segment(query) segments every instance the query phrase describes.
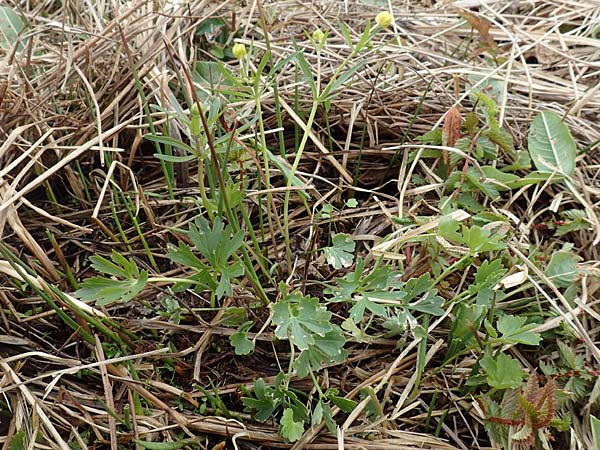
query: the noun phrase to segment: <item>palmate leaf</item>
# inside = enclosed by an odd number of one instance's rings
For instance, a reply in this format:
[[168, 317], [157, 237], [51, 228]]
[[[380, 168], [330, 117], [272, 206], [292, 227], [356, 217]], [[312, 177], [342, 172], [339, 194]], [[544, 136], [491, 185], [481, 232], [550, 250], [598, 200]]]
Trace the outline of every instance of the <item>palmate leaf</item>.
[[528, 137], [528, 148], [533, 162], [538, 170], [542, 172], [553, 172], [557, 171], [566, 175], [573, 175], [575, 168], [576, 148], [576, 144], [567, 125], [563, 122], [558, 114], [550, 111], [545, 111], [539, 113], [534, 119], [531, 124]]
[[325, 365], [333, 363], [343, 363], [348, 355], [346, 350], [344, 349], [345, 339], [343, 335], [339, 329], [335, 328], [322, 337], [314, 336], [314, 344], [310, 345], [308, 349], [303, 351], [293, 365], [297, 371], [297, 375], [301, 378], [307, 377], [311, 370], [318, 371]]
[[97, 306], [105, 306], [115, 302], [126, 302], [132, 300], [146, 285], [148, 278], [148, 273], [144, 270], [139, 270], [136, 262], [132, 259], [127, 259], [115, 250], [113, 250], [111, 256], [111, 261], [101, 256], [91, 256], [90, 260], [94, 269], [101, 273], [108, 275], [110, 277], [95, 277], [87, 279], [81, 284], [81, 288], [76, 291], [75, 295], [84, 301], [95, 301]]
[[299, 350], [306, 350], [315, 343], [315, 335], [323, 337], [333, 328], [329, 321], [331, 317], [331, 313], [319, 303], [318, 299], [308, 296], [303, 296], [299, 292], [295, 292], [287, 295], [273, 306], [273, 323], [277, 325], [275, 332], [276, 336], [283, 339], [289, 338], [290, 342], [296, 346]]
[[354, 257], [353, 253], [355, 249], [355, 243], [349, 235], [344, 233], [334, 235], [331, 247], [325, 247], [323, 250], [327, 263], [337, 270], [351, 266], [353, 262]]

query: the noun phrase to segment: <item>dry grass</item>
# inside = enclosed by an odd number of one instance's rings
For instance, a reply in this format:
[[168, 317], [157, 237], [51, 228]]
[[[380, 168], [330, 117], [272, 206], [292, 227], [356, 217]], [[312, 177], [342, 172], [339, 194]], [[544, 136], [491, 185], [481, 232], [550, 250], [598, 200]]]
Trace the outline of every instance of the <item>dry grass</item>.
[[[161, 284], [145, 290], [137, 301], [107, 309], [84, 304], [72, 296], [78, 282], [92, 275], [86, 258], [116, 249], [156, 275], [174, 277], [183, 273], [165, 260], [166, 245], [183, 239], [172, 227], [182, 228], [198, 214], [198, 180], [178, 173], [178, 184], [170, 194], [153, 146], [142, 137], [154, 126], [161, 130], [167, 124], [188, 140], [186, 124], [164, 110], [188, 109], [183, 98], [191, 92], [184, 68], [212, 57], [194, 31], [209, 18], [217, 17], [244, 29], [237, 41], [252, 47], [255, 67], [269, 44], [276, 62], [295, 53], [289, 37], [294, 37], [320, 81], [327, 82], [351, 53], [337, 23], [343, 21], [357, 40], [366, 20], [381, 9], [361, 1], [275, 1], [267, 4], [226, 1], [157, 2], [9, 0], [3, 4], [18, 12], [29, 24], [20, 37], [24, 50], [0, 48], [0, 239], [5, 246], [0, 265], [0, 393], [0, 429], [5, 449], [14, 435], [22, 431], [50, 448], [141, 448], [136, 439], [171, 442], [194, 436], [198, 448], [425, 449], [484, 448], [488, 440], [476, 401], [462, 386], [477, 358], [466, 355], [453, 365], [438, 367], [448, 334], [447, 315], [429, 324], [426, 369], [417, 396], [412, 395], [419, 340], [397, 348], [397, 340], [380, 337], [349, 345], [349, 359], [318, 374], [323, 387], [337, 387], [343, 396], [360, 402], [354, 414], [338, 414], [338, 436], [332, 436], [322, 426], [311, 429], [293, 446], [278, 436], [276, 425], [256, 422], [242, 409], [239, 385], [252, 389], [258, 376], [271, 381], [289, 359], [289, 347], [274, 345], [272, 329], [256, 333], [257, 350], [252, 356], [236, 357], [226, 340], [233, 330], [222, 325], [222, 312], [229, 306], [248, 306], [256, 297], [249, 283], [241, 283], [219, 311], [207, 311], [204, 297], [186, 292], [180, 300], [185, 318], [177, 325], [157, 313], [169, 287]], [[590, 367], [598, 367], [598, 247], [592, 244], [597, 232], [579, 232], [555, 239], [538, 227], [560, 210], [585, 207], [597, 214], [600, 195], [598, 144], [600, 140], [600, 38], [600, 7], [596, 1], [391, 1], [396, 27], [377, 33], [372, 46], [349, 62], [367, 61], [348, 85], [333, 100], [327, 117], [320, 111], [297, 171], [300, 186], [287, 188], [279, 170], [272, 168], [266, 189], [261, 158], [242, 167], [248, 182], [246, 202], [258, 231], [264, 225], [265, 258], [275, 263], [278, 279], [317, 295], [321, 284], [337, 276], [313, 251], [327, 241], [328, 227], [353, 234], [362, 254], [394, 261], [406, 257], [406, 239], [427, 234], [437, 223], [424, 224], [407, 235], [393, 219], [408, 215], [437, 217], [445, 186], [426, 158], [409, 158], [410, 150], [424, 147], [413, 138], [441, 125], [451, 106], [471, 107], [465, 87], [469, 80], [507, 80], [499, 119], [513, 136], [516, 148], [525, 148], [529, 123], [539, 109], [563, 114], [582, 152], [574, 180], [585, 206], [557, 184], [511, 190], [490, 207], [510, 220], [513, 231], [508, 253], [527, 267], [531, 286], [520, 296], [498, 306], [511, 310], [514, 301], [539, 299], [550, 311], [539, 331], [567, 328], [581, 341], [576, 351]], [[278, 93], [267, 87], [261, 97], [262, 117], [273, 132], [265, 136], [271, 148], [289, 149], [282, 166], [293, 167], [296, 128], [304, 130], [312, 103], [309, 87], [291, 67], [277, 78]], [[571, 241], [586, 271], [575, 305], [525, 256], [535, 249], [542, 256]], [[591, 449], [588, 415], [596, 411], [597, 382], [589, 401], [575, 412], [568, 445], [562, 436], [556, 448]], [[498, 47], [498, 65], [490, 66], [472, 49], [487, 42], [459, 16], [465, 10], [490, 22], [489, 36]], [[339, 212], [321, 229], [315, 226], [321, 205], [348, 198], [348, 192], [360, 199], [360, 208]], [[224, 106], [226, 124], [244, 124], [257, 116], [255, 100], [239, 100]], [[558, 358], [558, 353], [525, 353], [517, 346], [510, 351], [530, 370]], [[359, 397], [363, 387], [372, 387], [385, 414], [373, 423], [363, 413], [369, 399]], [[294, 253], [285, 255], [282, 214], [285, 191], [292, 191], [289, 224]], [[331, 33], [321, 56], [315, 56], [308, 36], [316, 26]], [[121, 200], [114, 196], [117, 191], [127, 193], [140, 217], [141, 236]], [[85, 318], [94, 318], [128, 345], [126, 354]], [[206, 399], [209, 392], [222, 397], [232, 415], [224, 419]], [[451, 298], [467, 280], [451, 279], [444, 294]], [[420, 250], [413, 247], [414, 263], [406, 269], [418, 275]], [[263, 286], [270, 300], [277, 297], [277, 281]], [[261, 207], [273, 214], [260, 226], [255, 215]], [[295, 380], [293, 386], [314, 393], [311, 381]], [[311, 194], [307, 210], [298, 191], [303, 188]], [[269, 310], [259, 309], [255, 319], [264, 324]], [[188, 175], [199, 171], [195, 160], [186, 167]], [[411, 183], [413, 173], [425, 180], [420, 187]], [[146, 258], [144, 238], [156, 263]], [[197, 80], [199, 93], [212, 87]], [[161, 106], [145, 111], [142, 91], [148, 104]], [[277, 134], [279, 111], [284, 132]], [[65, 315], [79, 328], [66, 327]]]

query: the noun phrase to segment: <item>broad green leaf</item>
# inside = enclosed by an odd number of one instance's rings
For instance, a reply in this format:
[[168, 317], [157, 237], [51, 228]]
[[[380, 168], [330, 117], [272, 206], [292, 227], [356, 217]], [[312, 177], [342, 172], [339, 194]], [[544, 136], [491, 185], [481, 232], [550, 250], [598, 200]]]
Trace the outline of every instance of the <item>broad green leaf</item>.
[[326, 397], [330, 400], [345, 413], [350, 413], [357, 407], [357, 402], [337, 395], [337, 391], [331, 390], [326, 393]]
[[500, 240], [504, 236], [500, 235], [494, 234], [489, 230], [474, 225], [469, 228], [463, 228], [463, 237], [472, 254], [476, 254], [482, 252], [498, 250], [505, 248], [506, 244]]
[[8, 450], [24, 450], [28, 447], [27, 444], [27, 436], [25, 431], [19, 431], [14, 433], [8, 445]]
[[298, 422], [294, 420], [294, 414], [292, 408], [286, 408], [281, 419], [280, 424], [280, 433], [286, 440], [290, 442], [294, 442], [301, 438], [304, 432], [304, 426], [302, 422]]
[[577, 263], [579, 258], [575, 255], [567, 251], [558, 251], [553, 253], [550, 262], [545, 271], [546, 276], [557, 286], [564, 288], [569, 287], [575, 280], [579, 274], [577, 267]]
[[563, 122], [558, 114], [550, 111], [545, 111], [539, 113], [534, 119], [531, 124], [528, 137], [528, 149], [535, 167], [540, 171], [545, 172], [558, 172], [569, 176], [573, 174], [575, 169], [576, 148], [576, 144], [567, 125]]
[[518, 361], [503, 353], [501, 353], [495, 358], [488, 356], [484, 357], [481, 361], [481, 366], [486, 372], [488, 384], [492, 387], [499, 389], [505, 389], [509, 388], [516, 389], [520, 387], [525, 374]]
[[323, 251], [327, 261], [327, 263], [337, 270], [351, 266], [353, 262], [354, 257], [353, 253], [355, 249], [355, 244], [350, 235], [343, 233], [339, 233], [334, 236], [332, 242], [333, 246], [324, 248]]
[[[20, 16], [11, 8], [7, 6], [0, 6], [0, 48], [6, 51], [10, 51], [17, 41], [18, 36], [25, 26]], [[22, 51], [25, 47], [25, 44], [22, 39], [19, 43], [18, 51]]]
[[540, 333], [529, 331], [537, 326], [536, 324], [530, 324], [526, 325], [527, 318], [522, 316], [504, 315], [497, 322], [497, 328], [500, 333], [502, 333], [501, 339], [506, 343], [519, 343], [529, 345], [538, 345], [541, 339]]
[[441, 316], [444, 312], [443, 306], [444, 302], [443, 298], [428, 292], [419, 300], [415, 302], [408, 304], [406, 307], [413, 311], [417, 311], [428, 314], [436, 316]]

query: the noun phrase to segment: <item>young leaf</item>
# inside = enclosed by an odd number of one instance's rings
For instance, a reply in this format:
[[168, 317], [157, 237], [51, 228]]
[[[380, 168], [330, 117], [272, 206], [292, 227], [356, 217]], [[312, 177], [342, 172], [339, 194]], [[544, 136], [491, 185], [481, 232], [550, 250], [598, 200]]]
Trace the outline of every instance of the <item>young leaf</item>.
[[256, 420], [263, 422], [269, 419], [273, 413], [279, 406], [282, 402], [282, 398], [275, 395], [275, 388], [267, 386], [262, 378], [258, 378], [255, 383], [254, 394], [256, 398], [246, 397], [242, 397], [242, 402], [245, 406], [244, 411], [253, 413]]
[[333, 247], [325, 247], [323, 250], [328, 263], [337, 270], [351, 266], [354, 258], [353, 253], [355, 249], [355, 243], [349, 235], [344, 233], [334, 235], [333, 240]]
[[569, 175], [573, 175], [575, 168], [576, 148], [576, 144], [567, 125], [563, 122], [558, 114], [550, 111], [545, 111], [539, 113], [534, 119], [531, 124], [528, 136], [528, 149], [535, 167], [542, 172], [553, 172], [557, 171], [562, 174]]
[[304, 432], [304, 426], [302, 422], [296, 422], [294, 419], [294, 414], [292, 408], [286, 408], [281, 419], [280, 424], [280, 434], [289, 442], [294, 442], [301, 438]]

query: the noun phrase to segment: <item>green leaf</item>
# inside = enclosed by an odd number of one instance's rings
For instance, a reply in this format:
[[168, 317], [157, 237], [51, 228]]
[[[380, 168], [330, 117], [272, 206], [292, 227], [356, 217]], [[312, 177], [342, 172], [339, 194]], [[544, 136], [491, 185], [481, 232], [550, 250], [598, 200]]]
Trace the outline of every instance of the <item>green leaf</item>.
[[497, 328], [500, 333], [502, 333], [501, 339], [506, 343], [519, 343], [529, 345], [537, 345], [541, 340], [540, 334], [535, 332], [529, 331], [537, 326], [536, 324], [525, 325], [527, 318], [520, 316], [506, 315], [497, 320]]
[[254, 394], [256, 398], [246, 397], [241, 398], [245, 407], [244, 411], [253, 413], [256, 420], [263, 422], [269, 419], [282, 402], [281, 397], [276, 397], [275, 393], [275, 388], [271, 387], [267, 387], [263, 379], [259, 378], [255, 383]]
[[140, 446], [140, 448], [150, 450], [176, 450], [190, 445], [198, 442], [197, 438], [190, 438], [171, 442], [164, 442], [156, 441], [158, 442], [150, 441], [145, 441], [137, 439], [134, 439], [134, 442]]
[[528, 137], [528, 149], [535, 167], [542, 172], [558, 172], [569, 176], [573, 174], [575, 169], [576, 148], [576, 144], [567, 125], [563, 122], [558, 114], [550, 111], [545, 111], [539, 113], [534, 119], [531, 124]]
[[11, 437], [10, 442], [8, 446], [8, 450], [24, 450], [28, 447], [27, 444], [27, 436], [25, 431], [18, 431]]
[[95, 301], [97, 306], [105, 306], [117, 302], [127, 302], [133, 299], [138, 293], [142, 291], [146, 284], [148, 279], [148, 273], [144, 270], [140, 271], [135, 261], [124, 257], [114, 249], [111, 254], [112, 261], [100, 256], [92, 256], [90, 259], [93, 268], [100, 272], [111, 276], [110, 278], [100, 277], [95, 277], [87, 279], [81, 284], [81, 288], [76, 291], [75, 295], [84, 301]]
[[349, 414], [356, 408], [357, 402], [337, 395], [337, 390], [330, 390], [326, 392], [326, 397], [334, 403], [341, 410], [345, 413]]
[[248, 330], [254, 325], [254, 321], [248, 321], [241, 325], [237, 333], [235, 333], [229, 337], [229, 341], [234, 348], [236, 355], [246, 355], [251, 353], [254, 349], [254, 342], [248, 339]]
[[[325, 88], [321, 94], [319, 99], [322, 101], [326, 99], [330, 100], [336, 95], [335, 91], [343, 85], [347, 81], [362, 67], [368, 62], [366, 60], [360, 62], [345, 72], [338, 78], [336, 80], [332, 80]], [[359, 50], [357, 45], [356, 51]]]
[[306, 350], [315, 343], [315, 335], [323, 337], [333, 328], [330, 323], [331, 313], [319, 303], [318, 299], [308, 296], [302, 296], [299, 292], [295, 292], [287, 295], [273, 306], [273, 323], [277, 325], [275, 332], [276, 336], [283, 339], [289, 338], [292, 343], [301, 350]]
[[[6, 51], [10, 51], [17, 41], [19, 35], [25, 26], [25, 25], [20, 16], [11, 8], [7, 6], [0, 6], [0, 48]], [[25, 47], [25, 42], [21, 41], [17, 50], [22, 51]]]
[[506, 244], [500, 240], [504, 235], [493, 235], [490, 230], [473, 225], [472, 227], [463, 229], [463, 235], [465, 242], [468, 246], [472, 254], [489, 251], [500, 250], [506, 247]]
[[[184, 150], [192, 157], [189, 160], [196, 159], [198, 155], [195, 149], [181, 141], [177, 139], [167, 136], [152, 134], [145, 134], [144, 138], [153, 142], [159, 143], [165, 145], [170, 146]], [[169, 155], [154, 154], [154, 156], [158, 158], [163, 158]], [[189, 158], [188, 156], [178, 158]]]
[[314, 336], [314, 344], [309, 345], [308, 349], [302, 352], [294, 364], [299, 377], [304, 378], [312, 371], [319, 371], [324, 365], [334, 363], [343, 363], [347, 356], [347, 351], [343, 348], [345, 344], [345, 339], [339, 328], [335, 327], [332, 331], [328, 332], [325, 336], [321, 337], [317, 335]]
[[319, 400], [316, 405], [314, 409], [312, 414], [311, 421], [312, 426], [320, 425], [323, 419], [324, 412], [323, 401]]
[[335, 235], [332, 240], [333, 246], [324, 248], [323, 250], [328, 264], [329, 264], [337, 270], [351, 266], [353, 262], [354, 257], [353, 253], [355, 249], [355, 244], [350, 235], [343, 233]]
[[499, 389], [505, 389], [509, 388], [516, 389], [520, 387], [525, 374], [518, 361], [503, 353], [501, 353], [495, 358], [488, 356], [484, 357], [480, 363], [481, 367], [486, 371], [487, 379], [487, 383], [492, 387]]
[[[482, 133], [482, 137], [486, 137], [490, 141], [502, 148], [506, 152], [510, 155], [514, 155], [514, 147], [512, 135], [508, 131], [503, 128], [496, 126], [492, 126], [486, 130]], [[486, 157], [489, 159], [494, 159], [497, 155], [492, 154]]]
[[504, 276], [508, 270], [504, 268], [500, 259], [495, 259], [490, 261], [488, 260], [484, 261], [477, 270], [475, 277], [475, 283], [468, 287], [470, 292], [474, 293], [483, 288], [493, 288]]
[[381, 304], [371, 301], [367, 295], [363, 293], [358, 300], [350, 310], [349, 314], [349, 318], [353, 320], [355, 324], [362, 321], [366, 310], [371, 311], [374, 315], [379, 316], [385, 316], [386, 312], [385, 307]]
[[302, 422], [298, 422], [294, 420], [294, 414], [292, 408], [286, 408], [281, 419], [280, 424], [280, 434], [289, 442], [294, 442], [301, 438], [304, 432], [304, 425]]
[[467, 305], [460, 302], [456, 314], [456, 319], [452, 321], [452, 326], [448, 340], [450, 344], [448, 346], [447, 359], [451, 359], [459, 354], [471, 344], [474, 340], [474, 333], [479, 330], [483, 318], [487, 312], [487, 308], [477, 305]]
[[545, 271], [546, 276], [557, 286], [564, 288], [569, 287], [575, 280], [579, 274], [577, 267], [578, 257], [570, 252], [566, 251], [557, 251], [552, 254], [550, 262]]
[[590, 417], [590, 423], [592, 431], [592, 434], [594, 446], [594, 450], [600, 450], [600, 420], [594, 416], [592, 414]]
[[203, 271], [209, 268], [208, 267], [205, 262], [204, 262], [195, 255], [189, 245], [188, 245], [183, 242], [179, 242], [179, 246], [177, 248], [171, 244], [168, 245], [168, 251], [166, 255], [170, 260], [174, 262], [182, 265], [186, 267], [195, 269], [197, 271]]

